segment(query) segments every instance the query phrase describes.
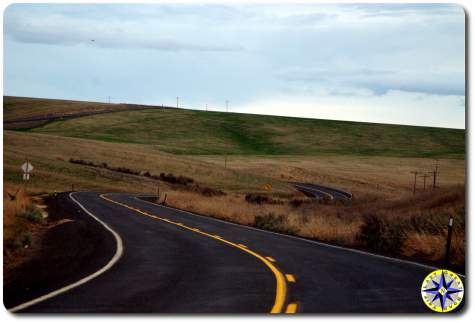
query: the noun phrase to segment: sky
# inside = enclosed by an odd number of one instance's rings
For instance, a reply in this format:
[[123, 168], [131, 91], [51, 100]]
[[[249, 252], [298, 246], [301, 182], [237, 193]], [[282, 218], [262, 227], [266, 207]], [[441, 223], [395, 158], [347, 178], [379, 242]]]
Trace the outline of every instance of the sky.
[[241, 4], [237, 5], [159, 4], [12, 4], [4, 12], [4, 95], [98, 101], [120, 103], [175, 105], [179, 96], [179, 107], [225, 111], [227, 99], [230, 111], [234, 112], [454, 128], [465, 128], [465, 14], [463, 8], [456, 5], [434, 4]]

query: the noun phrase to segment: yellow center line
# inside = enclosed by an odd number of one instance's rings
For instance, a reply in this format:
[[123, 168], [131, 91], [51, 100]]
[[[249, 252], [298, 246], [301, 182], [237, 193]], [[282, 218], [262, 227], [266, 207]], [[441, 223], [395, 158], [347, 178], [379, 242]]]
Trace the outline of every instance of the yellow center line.
[[295, 282], [296, 281], [294, 276], [291, 274], [286, 274], [287, 281], [291, 282]]
[[[274, 304], [271, 309], [270, 313], [274, 314], [281, 313], [283, 309], [287, 291], [287, 285], [283, 274], [271, 263], [276, 261], [270, 257], [264, 257], [242, 245], [226, 240], [218, 236], [207, 233], [195, 228], [192, 228], [182, 224], [173, 222], [150, 214], [146, 212], [128, 205], [111, 199], [102, 194], [101, 198], [110, 202], [124, 207], [149, 217], [168, 223], [175, 225], [220, 241], [231, 246], [238, 248], [262, 261], [274, 274], [276, 281], [276, 292]], [[293, 304], [289, 304], [286, 310], [289, 310], [289, 306]]]
[[296, 313], [297, 309], [297, 304], [295, 303], [289, 303], [287, 307], [285, 313], [290, 314]]
[[247, 248], [247, 246], [242, 244], [238, 244], [238, 246], [245, 248]]

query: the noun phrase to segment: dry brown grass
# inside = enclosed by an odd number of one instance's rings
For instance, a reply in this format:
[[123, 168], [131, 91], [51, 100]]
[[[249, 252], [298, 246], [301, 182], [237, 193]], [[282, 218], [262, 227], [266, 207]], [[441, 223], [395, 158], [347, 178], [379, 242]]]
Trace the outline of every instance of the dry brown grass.
[[[407, 235], [407, 239], [403, 248], [402, 254], [408, 257], [432, 261], [444, 259], [445, 255], [445, 251], [446, 237], [443, 235], [436, 235], [425, 233], [412, 232]], [[462, 264], [465, 262], [465, 239], [460, 234], [454, 236], [451, 243], [451, 263]], [[434, 246], [439, 246], [439, 248], [434, 248]]]
[[361, 223], [361, 219], [355, 218], [332, 216], [327, 215], [315, 208], [305, 207], [295, 208], [287, 203], [282, 205], [278, 204], [251, 204], [245, 201], [245, 194], [235, 194], [224, 196], [207, 198], [197, 194], [187, 192], [173, 191], [167, 193], [167, 204], [182, 209], [237, 223], [248, 225], [254, 225], [256, 217], [268, 215], [282, 216], [283, 220], [283, 228], [287, 229], [297, 235], [329, 242], [333, 242], [348, 245], [354, 245], [357, 234]]
[[[274, 227], [274, 231], [290, 232], [296, 235], [351, 247], [361, 248], [392, 255], [406, 257], [422, 261], [441, 262], [444, 257], [448, 218], [453, 215], [455, 222], [451, 253], [452, 264], [461, 265], [465, 264], [465, 189], [462, 185], [413, 195], [406, 195], [395, 200], [391, 200], [369, 195], [356, 200], [349, 204], [326, 204], [308, 200], [297, 207], [291, 205], [290, 199], [282, 198], [283, 204], [251, 204], [245, 201], [245, 194], [230, 194], [218, 197], [205, 197], [191, 192], [167, 191], [167, 204], [182, 209], [246, 225], [256, 225], [256, 218], [271, 215], [271, 219], [282, 218], [282, 224]], [[375, 243], [362, 239], [362, 229], [369, 215], [376, 217], [381, 225], [377, 229], [370, 227], [368, 232], [374, 239], [382, 240]], [[271, 230], [273, 224], [269, 223]]]
[[[24, 193], [24, 191], [17, 186], [8, 185], [7, 187], [4, 187], [3, 204], [3, 240], [4, 252], [3, 256], [4, 262], [4, 272], [8, 272], [12, 268], [23, 262], [28, 256], [32, 245], [35, 240], [35, 235], [41, 227], [39, 223], [40, 219], [31, 216], [38, 216], [40, 213], [31, 213], [35, 210], [30, 197]], [[8, 194], [16, 195], [15, 200], [11, 200]]]
[[159, 151], [155, 146], [148, 145], [111, 143], [99, 141], [11, 131], [4, 131], [4, 178], [7, 183], [21, 184], [21, 171], [20, 166], [27, 157], [35, 167], [30, 184], [32, 192], [68, 191], [74, 182], [76, 190], [95, 190], [152, 193], [156, 191], [157, 181], [134, 176], [96, 169], [82, 165], [76, 165], [69, 162], [69, 158], [88, 160], [97, 164], [106, 163], [111, 167], [126, 167], [140, 171], [148, 171], [153, 174], [168, 173], [190, 177], [204, 186], [231, 191], [237, 191], [246, 189], [257, 190], [270, 182], [276, 190], [282, 192], [292, 192], [291, 188], [286, 184], [267, 177], [228, 169], [205, 162], [192, 159], [182, 156], [176, 156]]
[[[4, 187], [3, 194], [3, 207], [4, 223], [3, 221], [4, 228], [10, 228], [15, 222], [15, 215], [19, 213], [32, 203], [30, 197], [25, 195], [23, 190], [18, 186], [10, 186]], [[6, 234], [4, 235], [4, 239], [12, 236], [11, 230], [7, 230]], [[8, 193], [15, 195], [16, 193], [16, 199], [12, 200], [9, 198]]]
[[[273, 178], [277, 180], [311, 182], [343, 188], [353, 193], [356, 197], [370, 194], [383, 195], [389, 198], [398, 198], [412, 191], [413, 177], [411, 171], [427, 172], [433, 170], [436, 161], [429, 158], [381, 157], [375, 156], [371, 157], [342, 155], [324, 155], [315, 157], [303, 156], [229, 156], [227, 165], [229, 169]], [[458, 159], [439, 159], [439, 166], [440, 174], [438, 178], [438, 184], [442, 187], [465, 184], [465, 161]], [[214, 156], [196, 156], [191, 158], [218, 165], [222, 162], [221, 158]], [[423, 180], [418, 178], [418, 190], [423, 190]], [[432, 182], [430, 177], [427, 181], [428, 188]]]

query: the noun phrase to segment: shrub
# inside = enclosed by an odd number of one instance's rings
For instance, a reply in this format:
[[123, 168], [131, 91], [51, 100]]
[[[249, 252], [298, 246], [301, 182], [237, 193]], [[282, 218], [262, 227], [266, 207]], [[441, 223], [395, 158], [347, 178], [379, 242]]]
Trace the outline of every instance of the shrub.
[[300, 207], [303, 203], [304, 201], [301, 199], [293, 199], [289, 201], [289, 204], [294, 208]]
[[295, 234], [295, 230], [287, 226], [284, 219], [283, 215], [274, 215], [273, 212], [262, 216], [258, 215], [254, 218], [253, 226], [260, 229], [289, 234]]
[[255, 204], [266, 204], [264, 203], [270, 204], [274, 202], [275, 201], [271, 198], [267, 196], [253, 193], [249, 193], [245, 195], [245, 199], [248, 203]]
[[191, 178], [190, 178], [183, 176], [176, 176], [170, 173], [166, 174], [164, 173], [160, 173], [159, 179], [163, 181], [175, 184], [185, 185], [193, 183], [195, 181]]
[[42, 213], [33, 205], [28, 205], [23, 212], [22, 212], [18, 215], [33, 223], [38, 224], [43, 224], [45, 223], [45, 219], [43, 217]]
[[20, 246], [16, 239], [13, 237], [9, 237], [11, 238], [7, 238], [4, 242], [4, 245], [6, 249], [8, 249], [12, 250], [16, 249]]
[[405, 234], [402, 223], [389, 222], [374, 214], [365, 214], [363, 217], [363, 222], [358, 239], [364, 246], [371, 250], [388, 254], [398, 254], [404, 242]]
[[197, 192], [204, 196], [210, 197], [215, 196], [222, 196], [226, 195], [226, 193], [220, 190], [212, 188], [199, 186], [200, 185], [194, 185], [193, 187], [193, 191]]

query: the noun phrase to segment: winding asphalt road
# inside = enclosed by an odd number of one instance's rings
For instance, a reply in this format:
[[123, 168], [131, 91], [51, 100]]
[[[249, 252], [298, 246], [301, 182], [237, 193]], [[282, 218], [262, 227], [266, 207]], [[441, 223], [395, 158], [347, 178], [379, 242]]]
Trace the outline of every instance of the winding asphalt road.
[[102, 195], [91, 192], [71, 194], [74, 200], [104, 225], [104, 234], [117, 242], [106, 262], [97, 264], [100, 274], [70, 288], [14, 308], [17, 312], [78, 313], [118, 312], [165, 313], [324, 313], [369, 312], [373, 313], [396, 312], [409, 313], [429, 311], [421, 300], [420, 287], [424, 277], [434, 269], [427, 266], [333, 246], [238, 225], [146, 202], [128, 194], [113, 193]]
[[317, 184], [310, 183], [290, 182], [295, 188], [303, 193], [308, 196], [314, 197], [318, 199], [328, 199], [333, 200], [348, 201], [352, 199], [352, 194], [343, 190], [331, 187], [321, 185]]

